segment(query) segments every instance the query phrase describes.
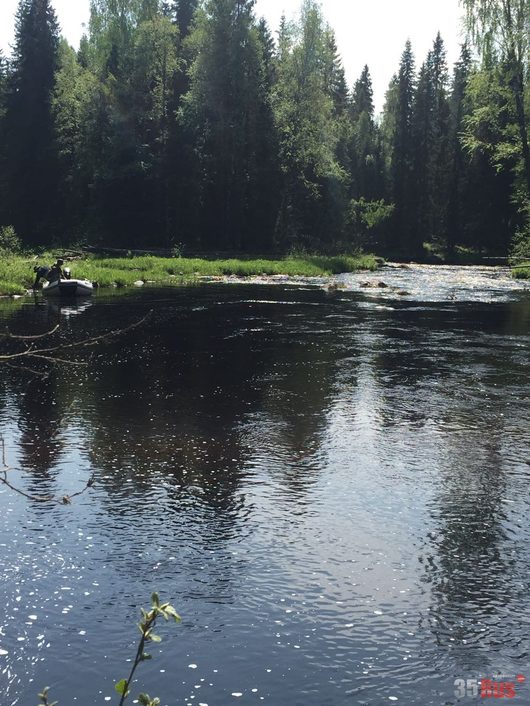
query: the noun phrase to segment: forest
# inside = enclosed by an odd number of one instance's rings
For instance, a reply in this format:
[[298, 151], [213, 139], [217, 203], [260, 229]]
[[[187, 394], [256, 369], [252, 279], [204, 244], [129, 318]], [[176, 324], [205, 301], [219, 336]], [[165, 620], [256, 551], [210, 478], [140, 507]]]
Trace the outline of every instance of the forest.
[[92, 0], [89, 26], [76, 52], [63, 37], [50, 0], [20, 0], [15, 21], [15, 38], [11, 55], [0, 58], [0, 238], [30, 247], [78, 243], [126, 248], [171, 248], [176, 252], [286, 253], [296, 251], [331, 253], [363, 250], [397, 258], [422, 259], [435, 252], [450, 260], [458, 250], [501, 256], [530, 253], [530, 156], [528, 143], [530, 2], [526, 0], [463, 0], [467, 37], [456, 65], [448, 66], [443, 38], [438, 34], [421, 64], [408, 40], [388, 88], [382, 114], [375, 115], [370, 69], [367, 65], [352, 86], [348, 85], [334, 34], [316, 0], [304, 0], [295, 22], [283, 18], [277, 33], [255, 14], [252, 0]]

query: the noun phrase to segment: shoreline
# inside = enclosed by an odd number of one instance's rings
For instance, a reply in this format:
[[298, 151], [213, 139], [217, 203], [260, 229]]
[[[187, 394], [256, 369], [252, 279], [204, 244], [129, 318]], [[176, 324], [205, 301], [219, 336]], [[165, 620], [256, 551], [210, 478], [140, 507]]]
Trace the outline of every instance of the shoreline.
[[[90, 256], [84, 259], [64, 257], [65, 264], [71, 268], [73, 278], [86, 279], [96, 283], [98, 288], [105, 289], [152, 285], [176, 286], [233, 276], [237, 278], [254, 277], [325, 277], [352, 272], [377, 270], [385, 261], [369, 254], [331, 256], [307, 255], [296, 257], [289, 257], [279, 260], [257, 259], [253, 260], [180, 258], [141, 256], [126, 258], [101, 258]], [[34, 278], [33, 267], [38, 262], [54, 261], [56, 255], [46, 253], [37, 260], [36, 256], [11, 256], [0, 261], [0, 296], [9, 297], [25, 296], [31, 292]]]
[[[362, 254], [357, 256], [308, 256], [285, 258], [281, 260], [260, 260], [177, 258], [149, 256], [126, 258], [99, 258], [92, 255], [85, 259], [71, 258], [68, 262], [75, 277], [84, 278], [97, 282], [98, 288], [104, 291], [155, 286], [175, 287], [205, 284], [240, 283], [305, 285], [321, 286], [327, 289], [341, 288], [332, 282], [321, 282], [342, 274], [379, 271], [385, 266], [398, 269], [412, 269], [416, 266], [437, 269], [456, 267], [479, 267], [494, 271], [510, 267], [496, 264], [461, 265], [386, 262], [381, 258], [371, 255]], [[0, 261], [0, 298], [15, 300], [33, 295], [32, 284], [32, 268], [36, 261], [34, 258], [16, 256]], [[511, 268], [512, 279], [530, 280], [530, 263]], [[8, 268], [18, 274], [18, 281], [11, 279], [7, 282], [2, 277]], [[40, 261], [54, 260], [55, 255], [41, 256]]]

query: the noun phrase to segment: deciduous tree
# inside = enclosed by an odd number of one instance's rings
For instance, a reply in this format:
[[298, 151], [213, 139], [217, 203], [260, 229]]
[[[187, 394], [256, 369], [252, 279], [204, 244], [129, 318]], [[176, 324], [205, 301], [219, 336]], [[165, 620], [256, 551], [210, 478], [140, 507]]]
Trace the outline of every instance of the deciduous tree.
[[526, 107], [525, 103], [528, 86], [528, 64], [530, 57], [530, 0], [462, 0], [467, 13], [467, 25], [479, 48], [484, 53], [490, 52], [494, 47], [498, 50], [501, 59], [505, 62], [508, 82], [515, 103], [516, 115], [526, 187], [526, 196], [530, 199], [530, 153]]

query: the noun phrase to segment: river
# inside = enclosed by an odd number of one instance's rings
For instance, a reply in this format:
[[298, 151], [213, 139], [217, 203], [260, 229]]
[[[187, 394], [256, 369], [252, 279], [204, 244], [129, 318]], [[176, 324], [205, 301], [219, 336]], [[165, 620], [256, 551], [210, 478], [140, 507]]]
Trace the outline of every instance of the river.
[[457, 700], [462, 680], [486, 678], [509, 681], [521, 674], [514, 703], [530, 703], [530, 654], [530, 450], [530, 288], [497, 268], [395, 267], [313, 282], [233, 283], [97, 294], [87, 305], [61, 307], [37, 299], [1, 304], [0, 325], [21, 333], [45, 331], [60, 321], [62, 336], [72, 341], [127, 325], [154, 311], [145, 325], [76, 358], [79, 365], [59, 364], [44, 381], [14, 368], [0, 368], [0, 422], [11, 482], [30, 494], [72, 494], [94, 474], [95, 485], [69, 505], [35, 503], [0, 485], [0, 689], [2, 706], [32, 706], [45, 685], [61, 706], [117, 704], [113, 684], [128, 673], [138, 635], [134, 622], [155, 589], [183, 615], [180, 626], [160, 625], [163, 642], [151, 649], [154, 659], [139, 666], [133, 696], [143, 690], [160, 697], [162, 706], [254, 704], [324, 706], [400, 704], [418, 706], [483, 703], [476, 695]]

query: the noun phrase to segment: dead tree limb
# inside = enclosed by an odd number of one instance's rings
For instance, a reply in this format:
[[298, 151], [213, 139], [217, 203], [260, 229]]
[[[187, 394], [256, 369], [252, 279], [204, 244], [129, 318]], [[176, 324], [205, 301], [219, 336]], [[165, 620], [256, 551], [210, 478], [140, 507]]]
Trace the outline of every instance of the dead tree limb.
[[60, 325], [58, 323], [54, 328], [41, 334], [33, 335], [29, 336], [25, 336], [14, 334], [7, 329], [5, 333], [0, 334], [0, 338], [5, 338], [18, 341], [34, 341], [45, 338], [52, 335], [59, 329]]
[[[10, 353], [0, 354], [0, 364], [7, 364], [14, 368], [12, 364], [18, 361], [23, 362], [27, 360], [43, 360], [48, 363], [60, 363], [72, 365], [87, 365], [83, 362], [68, 360], [59, 355], [63, 352], [89, 348], [108, 342], [141, 326], [150, 318], [153, 312], [151, 310], [141, 319], [124, 328], [112, 330], [99, 335], [86, 337], [78, 341], [68, 342], [59, 341], [53, 346], [38, 346], [39, 341], [51, 336], [59, 330], [59, 324], [45, 333], [31, 336], [23, 336], [11, 333], [8, 329], [5, 334], [0, 334], [0, 338], [20, 344], [26, 348]], [[41, 374], [34, 370], [23, 365], [19, 367], [33, 374]]]

